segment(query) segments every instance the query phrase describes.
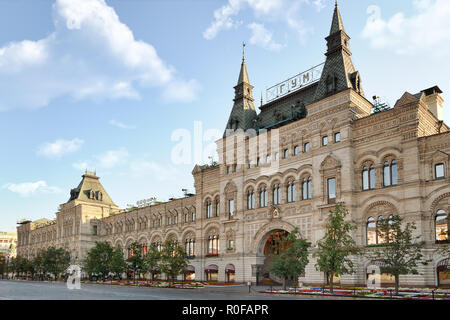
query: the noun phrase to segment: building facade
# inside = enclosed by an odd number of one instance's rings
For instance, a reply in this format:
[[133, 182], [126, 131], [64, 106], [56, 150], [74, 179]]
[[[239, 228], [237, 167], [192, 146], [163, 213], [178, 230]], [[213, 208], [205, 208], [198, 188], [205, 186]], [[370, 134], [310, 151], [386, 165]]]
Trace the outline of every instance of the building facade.
[[17, 245], [17, 233], [15, 232], [0, 232], [0, 255], [4, 255], [10, 257], [8, 258], [12, 258], [16, 257], [17, 251], [16, 253]]
[[[149, 205], [132, 210], [121, 210], [113, 203], [94, 173], [86, 172], [79, 186], [71, 191], [70, 201], [62, 205], [54, 221], [23, 222], [18, 228], [18, 255], [29, 256], [50, 245], [68, 247], [80, 260], [95, 241], [108, 241], [111, 245], [126, 248], [135, 240], [146, 246], [173, 238], [184, 244], [190, 260], [187, 277], [202, 280], [253, 282], [275, 277], [268, 272], [268, 247], [274, 235], [283, 235], [297, 227], [303, 237], [315, 244], [325, 235], [326, 218], [337, 202], [344, 202], [350, 213], [350, 220], [358, 226], [353, 236], [359, 246], [371, 248], [382, 242], [377, 236], [376, 221], [398, 213], [406, 222], [415, 221], [416, 231], [427, 244], [423, 254], [433, 262], [420, 268], [420, 274], [401, 276], [402, 285], [431, 286], [449, 284], [449, 258], [436, 253], [437, 248], [448, 243], [448, 214], [450, 210], [450, 129], [442, 120], [443, 100], [438, 86], [413, 94], [405, 92], [392, 108], [385, 108], [376, 101], [372, 103], [364, 95], [360, 73], [355, 68], [351, 60], [350, 37], [346, 34], [339, 9], [336, 5], [329, 35], [325, 63], [271, 89], [266, 102], [256, 111], [245, 58], [242, 62], [233, 105], [223, 138], [217, 141], [218, 164], [197, 166], [192, 170], [196, 194], [162, 203]], [[368, 266], [376, 262], [355, 256], [356, 273], [338, 278], [342, 285], [360, 285], [366, 283]], [[310, 262], [299, 281], [310, 284], [324, 283], [324, 275], [315, 269], [315, 260], [310, 257]], [[391, 281], [388, 276], [383, 276], [384, 281]]]

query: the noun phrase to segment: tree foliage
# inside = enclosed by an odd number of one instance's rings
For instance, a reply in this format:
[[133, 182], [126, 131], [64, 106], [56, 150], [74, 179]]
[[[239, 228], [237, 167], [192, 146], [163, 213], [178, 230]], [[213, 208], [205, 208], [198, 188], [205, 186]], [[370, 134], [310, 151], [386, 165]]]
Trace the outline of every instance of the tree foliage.
[[418, 269], [418, 264], [426, 265], [429, 261], [424, 258], [422, 251], [426, 243], [421, 240], [421, 236], [413, 236], [413, 232], [416, 228], [415, 222], [408, 222], [404, 228], [402, 228], [403, 220], [399, 215], [392, 215], [387, 219], [383, 219], [378, 222], [378, 228], [379, 235], [384, 241], [383, 245], [367, 252], [366, 255], [373, 261], [378, 261], [382, 263], [383, 273], [388, 273], [393, 275], [395, 279], [395, 290], [397, 295], [399, 288], [399, 276], [407, 274], [419, 274]]
[[345, 205], [340, 203], [336, 205], [334, 209], [330, 210], [326, 225], [324, 237], [318, 242], [318, 249], [313, 255], [313, 257], [317, 258], [316, 269], [325, 273], [328, 282], [330, 286], [330, 291], [333, 292], [333, 281], [335, 275], [340, 275], [354, 272], [354, 265], [351, 259], [351, 255], [357, 254], [359, 251], [351, 234], [356, 228], [355, 225], [345, 220], [349, 213]]
[[145, 272], [147, 272], [151, 274], [153, 281], [153, 278], [154, 274], [160, 270], [159, 264], [161, 261], [161, 253], [158, 249], [156, 244], [152, 243], [149, 247], [145, 257], [144, 258], [144, 268]]
[[274, 238], [275, 242], [275, 249], [280, 252], [277, 254], [272, 254], [272, 262], [269, 266], [269, 271], [283, 278], [283, 287], [286, 291], [286, 281], [288, 277], [292, 277], [297, 278], [305, 272], [305, 268], [309, 261], [308, 256], [308, 250], [311, 246], [311, 243], [301, 237], [298, 228], [295, 229], [285, 237]]
[[86, 257], [83, 262], [83, 268], [85, 272], [91, 275], [100, 275], [104, 280], [110, 272], [110, 263], [112, 259], [113, 253], [113, 249], [108, 242], [96, 242], [94, 247], [87, 252]]
[[127, 267], [127, 264], [124, 258], [123, 251], [120, 246], [117, 246], [113, 251], [109, 265], [109, 269], [111, 273], [120, 278], [121, 278], [122, 273], [126, 271]]
[[161, 254], [161, 258], [160, 267], [163, 272], [169, 277], [173, 280], [178, 275], [184, 272], [188, 264], [186, 254], [183, 247], [175, 240], [169, 239], [164, 242], [163, 247]]
[[144, 269], [144, 261], [142, 249], [143, 249], [141, 244], [136, 241], [131, 244], [129, 249], [130, 251], [130, 255], [127, 260], [127, 262], [129, 270], [133, 271], [133, 279], [137, 278], [136, 277], [136, 274], [140, 276], [140, 272]]

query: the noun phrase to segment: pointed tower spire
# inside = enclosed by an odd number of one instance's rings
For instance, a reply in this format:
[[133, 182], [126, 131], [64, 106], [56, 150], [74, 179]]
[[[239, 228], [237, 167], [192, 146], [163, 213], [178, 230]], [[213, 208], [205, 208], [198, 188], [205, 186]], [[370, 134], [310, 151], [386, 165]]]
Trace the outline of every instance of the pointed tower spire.
[[250, 83], [245, 62], [245, 47], [246, 45], [244, 41], [243, 43], [243, 55], [242, 59], [241, 68], [238, 80], [238, 85], [244, 83], [250, 84], [248, 83]]
[[231, 130], [241, 129], [246, 130], [253, 127], [257, 116], [254, 105], [254, 100], [252, 95], [253, 87], [250, 83], [249, 79], [246, 65], [245, 60], [245, 43], [242, 43], [243, 49], [242, 54], [243, 54], [241, 66], [237, 85], [234, 87], [235, 93], [234, 104], [228, 121], [226, 129], [233, 129]]
[[341, 16], [338, 5], [337, 1], [335, 2], [335, 6], [332, 23], [330, 31], [330, 35], [340, 31], [344, 31], [345, 32]]
[[327, 44], [326, 61], [322, 72], [321, 79], [315, 93], [315, 101], [319, 100], [328, 96], [347, 89], [352, 89], [364, 96], [364, 93], [361, 86], [361, 81], [359, 73], [354, 67], [351, 58], [352, 54], [349, 47], [350, 38], [345, 31], [338, 5], [336, 0], [330, 32], [330, 35], [326, 38]]

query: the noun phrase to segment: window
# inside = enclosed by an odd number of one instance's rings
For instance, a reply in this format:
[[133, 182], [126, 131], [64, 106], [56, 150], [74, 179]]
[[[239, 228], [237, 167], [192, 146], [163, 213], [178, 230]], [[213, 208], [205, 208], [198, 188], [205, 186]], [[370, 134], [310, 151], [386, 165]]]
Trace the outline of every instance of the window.
[[257, 167], [260, 167], [261, 163], [260, 158], [259, 156], [257, 159], [257, 165], [256, 163]]
[[271, 161], [271, 157], [272, 156], [268, 155], [266, 157], [266, 163], [270, 163]]
[[285, 149], [284, 152], [284, 157], [285, 159], [289, 157], [289, 149]]
[[370, 189], [375, 189], [376, 185], [376, 173], [375, 168], [373, 164], [371, 164], [369, 168], [369, 185]]
[[233, 167], [233, 172], [236, 172], [237, 170], [237, 164], [234, 164]]
[[212, 216], [212, 208], [211, 203], [208, 199], [206, 202], [205, 208], [206, 210], [205, 214], [206, 218], [211, 218]]
[[196, 214], [194, 210], [191, 214], [191, 221], [195, 221], [196, 217]]
[[184, 218], [185, 223], [188, 223], [189, 221], [189, 216], [186, 212], [185, 216], [185, 220]]
[[367, 166], [363, 166], [362, 173], [362, 184], [363, 190], [369, 190], [369, 171]]
[[312, 181], [311, 177], [305, 177], [302, 182], [302, 200], [308, 200], [312, 198]]
[[304, 144], [304, 150], [305, 154], [307, 152], [309, 152], [310, 148], [310, 143], [308, 142]]
[[255, 207], [254, 190], [249, 190], [247, 194], [247, 209], [250, 210], [255, 208]]
[[362, 169], [362, 189], [364, 190], [375, 189], [376, 176], [375, 172], [375, 168], [373, 164], [369, 165], [371, 166], [364, 165]]
[[445, 175], [444, 170], [444, 164], [442, 163], [438, 164], [436, 164], [435, 167], [435, 177], [436, 179], [443, 178], [444, 178]]
[[191, 239], [186, 239], [185, 242], [185, 251], [187, 256], [190, 257], [194, 257], [195, 255], [195, 240]]
[[329, 203], [335, 203], [336, 195], [336, 180], [335, 178], [331, 178], [327, 180], [328, 198]]
[[210, 235], [208, 238], [207, 254], [210, 255], [218, 255], [219, 249], [219, 241], [218, 243], [219, 236], [217, 235]]
[[449, 224], [448, 217], [447, 213], [443, 210], [439, 210], [437, 213], [435, 220], [436, 244], [437, 243], [448, 242], [448, 236]]
[[234, 248], [234, 240], [228, 240], [228, 248], [229, 250], [233, 250]]
[[322, 139], [322, 146], [327, 146], [328, 144], [328, 136], [323, 136]]
[[340, 132], [338, 132], [334, 134], [334, 142], [337, 143], [341, 141], [341, 136]]
[[367, 221], [367, 226], [366, 224], [367, 230], [367, 245], [376, 245], [377, 243], [377, 227], [376, 223], [375, 218], [371, 217], [369, 217]]
[[273, 188], [273, 204], [280, 204], [281, 202], [281, 190], [280, 185], [274, 185]]
[[384, 162], [383, 169], [383, 185], [386, 187], [399, 184], [398, 183], [398, 169], [396, 160], [392, 160], [391, 162], [387, 161]]
[[228, 201], [229, 209], [229, 217], [233, 217], [234, 215], [234, 200], [232, 199]]
[[252, 168], [253, 166], [253, 161], [251, 160], [249, 160], [248, 164], [248, 168]]
[[298, 155], [300, 151], [300, 150], [299, 146], [295, 146], [294, 149], [294, 155]]
[[215, 215], [217, 218], [220, 214], [220, 200], [217, 198], [215, 201]]
[[279, 154], [277, 151], [275, 154], [275, 157], [274, 157], [277, 162], [279, 159]]
[[267, 207], [268, 205], [268, 193], [266, 189], [266, 187], [261, 187], [259, 193], [260, 204], [260, 208]]
[[228, 175], [229, 174], [231, 173], [231, 167], [229, 166], [225, 167], [228, 168], [226, 170]]
[[97, 226], [94, 225], [93, 228], [93, 235], [97, 235]]
[[295, 182], [293, 181], [289, 181], [287, 187], [287, 201], [288, 203], [295, 202], [296, 193], [296, 189]]

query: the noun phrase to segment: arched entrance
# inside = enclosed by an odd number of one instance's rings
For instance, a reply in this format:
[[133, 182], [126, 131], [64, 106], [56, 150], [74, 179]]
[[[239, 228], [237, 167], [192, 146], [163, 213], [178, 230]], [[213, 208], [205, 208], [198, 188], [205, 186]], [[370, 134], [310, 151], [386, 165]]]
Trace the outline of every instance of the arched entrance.
[[[261, 249], [257, 251], [264, 256], [264, 262], [262, 267], [261, 267], [257, 276], [257, 281], [266, 284], [281, 284], [283, 279], [275, 275], [269, 271], [269, 267], [273, 261], [280, 252], [287, 244], [282, 241], [289, 235], [288, 231], [281, 229], [276, 229], [267, 233], [265, 237], [261, 241], [260, 248]], [[288, 279], [288, 281], [294, 279]]]
[[195, 280], [195, 267], [191, 265], [188, 265], [185, 271], [185, 280], [191, 281]]
[[218, 281], [218, 266], [213, 264], [209, 265], [205, 268], [206, 277], [207, 281]]
[[229, 264], [225, 267], [225, 271], [226, 281], [229, 282], [234, 282], [235, 280], [235, 268], [233, 264]]
[[438, 286], [443, 287], [450, 287], [450, 258], [446, 258], [448, 259], [441, 260], [437, 265], [437, 270], [436, 268], [438, 279]]

